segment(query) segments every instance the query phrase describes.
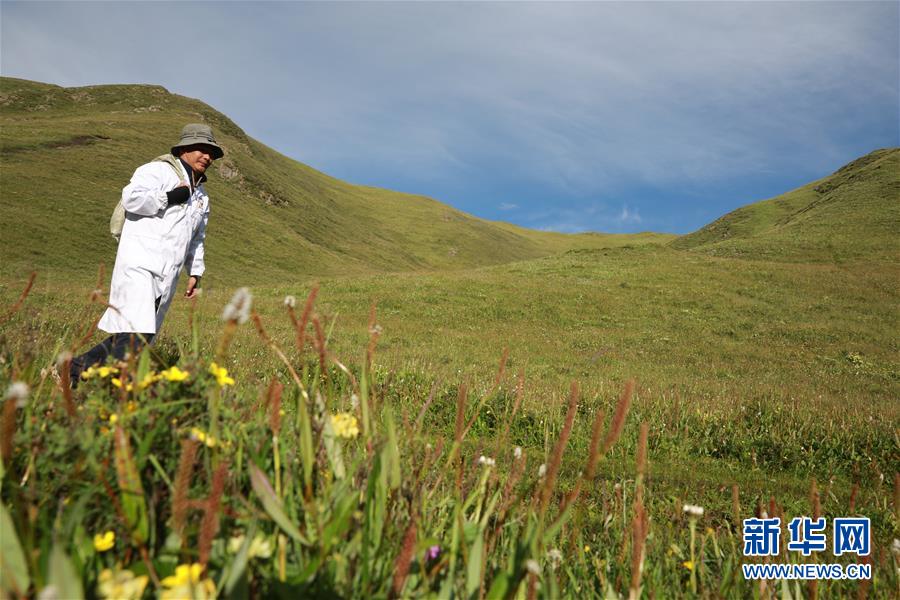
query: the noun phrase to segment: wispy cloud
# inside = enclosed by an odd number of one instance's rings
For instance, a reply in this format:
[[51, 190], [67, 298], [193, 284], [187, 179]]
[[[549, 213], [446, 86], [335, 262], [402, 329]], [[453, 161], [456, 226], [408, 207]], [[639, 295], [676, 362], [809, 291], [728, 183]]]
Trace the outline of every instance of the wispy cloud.
[[[184, 31], [171, 25], [171, 11], [156, 3], [104, 4], [1, 3], [0, 68], [4, 74], [70, 85], [121, 82], [161, 83], [176, 92], [203, 99], [227, 113], [253, 136], [291, 156], [351, 181], [428, 194], [486, 216], [529, 213], [539, 204], [551, 212], [568, 209], [578, 216], [595, 196], [630, 198], [627, 211], [604, 215], [620, 226], [650, 226], [639, 220], [641, 210], [672, 221], [683, 231], [703, 224], [688, 221], [701, 204], [719, 212], [756, 198], [747, 194], [776, 192], [812, 179], [875, 147], [900, 144], [897, 2], [755, 3], [234, 3], [178, 5], [179, 20], [204, 23], [191, 31], [191, 41], [200, 52], [199, 63], [172, 69], [172, 58], [158, 49], [183, 47]], [[577, 226], [583, 217], [542, 222]], [[132, 35], [137, 22], [155, 35]]]
[[517, 204], [504, 202], [505, 203], [501, 203], [498, 207], [500, 210], [507, 211], [514, 210], [520, 207]]
[[627, 206], [623, 205], [620, 213], [617, 219], [619, 223], [623, 225], [628, 224], [638, 224], [642, 222], [642, 218], [637, 210], [630, 210]]

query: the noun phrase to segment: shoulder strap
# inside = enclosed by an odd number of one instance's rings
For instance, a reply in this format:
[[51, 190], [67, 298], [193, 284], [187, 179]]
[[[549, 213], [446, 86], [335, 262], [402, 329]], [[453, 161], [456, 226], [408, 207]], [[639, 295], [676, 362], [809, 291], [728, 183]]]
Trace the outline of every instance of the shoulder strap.
[[179, 163], [179, 159], [170, 153], [168, 153], [159, 156], [153, 159], [154, 163], [156, 161], [165, 162], [171, 166], [175, 171], [179, 179], [181, 179], [183, 175], [181, 166]]

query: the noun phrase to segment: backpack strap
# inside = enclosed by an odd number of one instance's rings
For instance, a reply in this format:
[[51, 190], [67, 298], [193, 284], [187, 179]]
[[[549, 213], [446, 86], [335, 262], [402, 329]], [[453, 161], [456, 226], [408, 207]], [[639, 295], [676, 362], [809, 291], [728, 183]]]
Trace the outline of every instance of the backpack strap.
[[[120, 200], [116, 206], [110, 218], [110, 232], [113, 238], [118, 241], [121, 235], [126, 217], [126, 212]], [[179, 180], [182, 180], [183, 174], [179, 159], [170, 153], [154, 157], [153, 161], [160, 161], [169, 164], [175, 172]]]

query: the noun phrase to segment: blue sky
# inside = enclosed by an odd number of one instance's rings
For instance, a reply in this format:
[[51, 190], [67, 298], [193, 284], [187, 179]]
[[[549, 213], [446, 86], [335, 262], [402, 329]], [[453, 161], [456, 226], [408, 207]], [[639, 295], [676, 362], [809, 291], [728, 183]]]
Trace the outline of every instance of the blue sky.
[[900, 145], [900, 2], [422, 3], [164, 3], [4, 2], [0, 6], [0, 73], [69, 86], [109, 83], [152, 83], [204, 101], [227, 114], [253, 137], [293, 158], [347, 181], [427, 195], [481, 217], [557, 231], [690, 232], [736, 207], [784, 192], [830, 173], [847, 162], [876, 148]]

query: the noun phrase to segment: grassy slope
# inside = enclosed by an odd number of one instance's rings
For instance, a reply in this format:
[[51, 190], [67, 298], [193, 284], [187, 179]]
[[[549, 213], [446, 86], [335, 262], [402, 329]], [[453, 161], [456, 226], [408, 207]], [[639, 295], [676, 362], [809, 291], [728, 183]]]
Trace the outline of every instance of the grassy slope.
[[208, 187], [214, 203], [209, 237], [210, 275], [249, 283], [282, 280], [304, 274], [350, 274], [377, 271], [456, 269], [533, 258], [574, 248], [588, 248], [669, 241], [672, 235], [608, 236], [597, 234], [568, 235], [540, 232], [479, 219], [428, 198], [345, 183], [288, 158], [250, 138], [230, 119], [199, 101], [171, 94], [159, 86], [125, 85], [67, 88], [3, 77], [0, 81], [0, 126], [2, 130], [3, 201], [0, 205], [2, 271], [18, 277], [33, 268], [83, 279], [102, 261], [111, 266], [116, 248], [105, 228], [110, 212], [133, 169], [165, 150], [186, 121], [210, 122], [228, 156], [215, 164]]
[[693, 249], [720, 256], [837, 262], [854, 259], [869, 259], [895, 261], [900, 257], [900, 241], [897, 236], [897, 227], [900, 222], [900, 147], [875, 151], [843, 167], [833, 174], [772, 199], [748, 205], [731, 212], [693, 233], [674, 240], [671, 244], [674, 248]]
[[[318, 311], [328, 326], [333, 322], [332, 350], [346, 365], [358, 364], [366, 345], [368, 308], [376, 300], [382, 335], [375, 365], [391, 382], [388, 395], [400, 412], [415, 418], [436, 379], [438, 394], [426, 420], [429, 435], [453, 435], [455, 385], [468, 379], [477, 398], [488, 386], [504, 346], [511, 350], [504, 391], [510, 390], [518, 368], [525, 368], [528, 394], [512, 439], [543, 460], [561, 420], [561, 402], [572, 379], [582, 384], [584, 415], [610, 406], [625, 378], [638, 378], [633, 412], [602, 476], [629, 478], [639, 422], [650, 423], [650, 486], [659, 501], [702, 503], [718, 519], [729, 512], [731, 482], [739, 483], [745, 507], [772, 497], [802, 515], [811, 476], [829, 489], [822, 497], [829, 515], [845, 514], [851, 481], [860, 481], [865, 513], [890, 540], [898, 535], [888, 507], [872, 508], [888, 495], [897, 463], [898, 331], [900, 264], [897, 258], [898, 150], [875, 152], [831, 176], [779, 197], [741, 209], [669, 246], [571, 250], [577, 243], [635, 245], [639, 237], [545, 235], [474, 219], [430, 200], [343, 184], [239, 136], [238, 129], [200, 103], [168, 95], [159, 88], [95, 88], [90, 94], [139, 95], [146, 105], [178, 104], [177, 112], [135, 112], [133, 99], [121, 107], [73, 106], [35, 112], [3, 107], [2, 270], [13, 275], [0, 284], [0, 306], [10, 306], [20, 289], [21, 268], [40, 266], [35, 292], [3, 334], [18, 356], [33, 352], [49, 364], [58, 339], [68, 346], [81, 338], [80, 329], [101, 311], [82, 302], [90, 286], [51, 278], [46, 265], [59, 269], [58, 251], [70, 247], [89, 254], [77, 259], [87, 278], [95, 263], [113, 255], [102, 226], [125, 173], [152, 151], [125, 161], [116, 155], [171, 138], [173, 123], [196, 119], [201, 110], [223, 136], [241, 174], [228, 181], [220, 169], [210, 187], [219, 206], [209, 254], [217, 270], [198, 305], [204, 355], [213, 352], [222, 327], [217, 318], [233, 287], [252, 283], [257, 308], [274, 340], [289, 350], [294, 340], [281, 303], [285, 293], [304, 297], [314, 277], [322, 280]], [[250, 397], [280, 369], [249, 324], [237, 332], [228, 366]], [[187, 302], [176, 302], [156, 348], [163, 354], [189, 343]], [[571, 482], [590, 437], [590, 421], [585, 415], [577, 421], [562, 477]], [[87, 210], [66, 213], [44, 193], [69, 186]], [[488, 417], [472, 430], [477, 444], [488, 444], [496, 432]], [[92, 131], [112, 138], [81, 146], [58, 143]], [[34, 160], [52, 160], [55, 180], [39, 177]], [[264, 189], [284, 204], [241, 193], [241, 176], [245, 190]], [[433, 270], [383, 277], [373, 269]], [[97, 154], [86, 172], [78, 159]], [[490, 415], [502, 414], [503, 404], [489, 404]], [[239, 201], [245, 208], [246, 224], [237, 220]], [[459, 245], [455, 258], [445, 250], [450, 241]], [[656, 523], [670, 518], [656, 506]]]

